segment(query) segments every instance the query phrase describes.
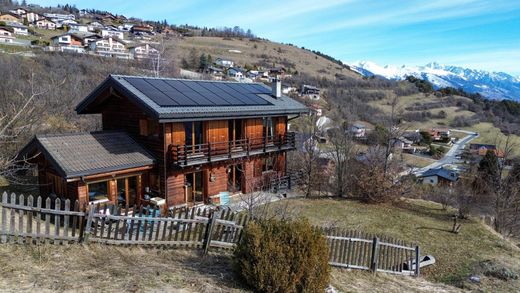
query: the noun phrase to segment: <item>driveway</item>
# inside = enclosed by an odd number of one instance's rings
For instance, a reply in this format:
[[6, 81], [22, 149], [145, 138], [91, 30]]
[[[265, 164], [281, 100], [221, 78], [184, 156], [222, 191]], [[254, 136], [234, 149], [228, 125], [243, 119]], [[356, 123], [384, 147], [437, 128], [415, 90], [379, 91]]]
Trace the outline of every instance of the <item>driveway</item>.
[[464, 130], [451, 129], [452, 132], [459, 132], [469, 134], [455, 143], [453, 145], [445, 155], [443, 158], [425, 167], [417, 169], [412, 172], [417, 176], [422, 174], [430, 169], [439, 168], [445, 165], [448, 165], [456, 163], [459, 161], [456, 157], [461, 153], [464, 148], [464, 146], [472, 140], [478, 137], [479, 135], [478, 133]]

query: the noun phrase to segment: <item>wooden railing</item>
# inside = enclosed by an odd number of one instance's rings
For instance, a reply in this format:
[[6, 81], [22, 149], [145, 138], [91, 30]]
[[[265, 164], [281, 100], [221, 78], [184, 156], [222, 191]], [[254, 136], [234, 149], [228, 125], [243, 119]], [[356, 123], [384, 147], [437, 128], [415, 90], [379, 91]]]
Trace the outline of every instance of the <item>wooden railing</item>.
[[183, 167], [230, 159], [241, 158], [266, 153], [274, 152], [282, 150], [290, 150], [295, 148], [295, 133], [289, 132], [284, 135], [270, 136], [259, 138], [250, 138], [231, 141], [215, 142], [193, 145], [170, 145], [170, 151], [172, 160], [174, 165]]

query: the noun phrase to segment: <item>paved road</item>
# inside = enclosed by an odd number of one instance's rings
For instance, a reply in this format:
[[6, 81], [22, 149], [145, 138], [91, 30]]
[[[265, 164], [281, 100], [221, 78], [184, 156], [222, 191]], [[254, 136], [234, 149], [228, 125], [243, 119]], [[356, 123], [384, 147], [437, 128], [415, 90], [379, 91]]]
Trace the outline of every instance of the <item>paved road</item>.
[[452, 132], [459, 132], [469, 134], [455, 143], [453, 145], [443, 158], [427, 166], [413, 171], [414, 175], [420, 175], [426, 171], [430, 169], [437, 168], [441, 167], [445, 165], [453, 164], [459, 161], [456, 157], [462, 153], [464, 146], [472, 140], [479, 136], [479, 134], [471, 131], [459, 130], [453, 129]]

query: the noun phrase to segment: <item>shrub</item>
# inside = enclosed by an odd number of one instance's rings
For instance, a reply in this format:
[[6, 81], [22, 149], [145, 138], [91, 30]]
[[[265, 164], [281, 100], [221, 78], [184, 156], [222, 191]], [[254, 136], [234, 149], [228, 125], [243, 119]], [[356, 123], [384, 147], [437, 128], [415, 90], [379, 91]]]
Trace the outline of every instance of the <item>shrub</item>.
[[306, 220], [292, 221], [269, 220], [267, 221], [251, 222], [244, 231], [243, 237], [234, 252], [233, 265], [235, 273], [247, 284], [253, 288], [255, 292], [323, 292], [328, 284], [330, 269], [328, 263], [328, 247], [325, 239], [320, 232], [313, 229]]

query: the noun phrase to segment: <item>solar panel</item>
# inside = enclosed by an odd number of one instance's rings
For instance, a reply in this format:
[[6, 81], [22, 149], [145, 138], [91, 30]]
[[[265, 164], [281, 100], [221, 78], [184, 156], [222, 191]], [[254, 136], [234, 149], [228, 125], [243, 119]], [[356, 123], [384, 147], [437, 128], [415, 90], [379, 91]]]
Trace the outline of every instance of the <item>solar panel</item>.
[[257, 84], [199, 81], [166, 79], [144, 78], [128, 77], [124, 79], [158, 105], [162, 107], [217, 106], [242, 106], [265, 105], [272, 105], [267, 100], [259, 96], [259, 94], [271, 94], [269, 89]]

